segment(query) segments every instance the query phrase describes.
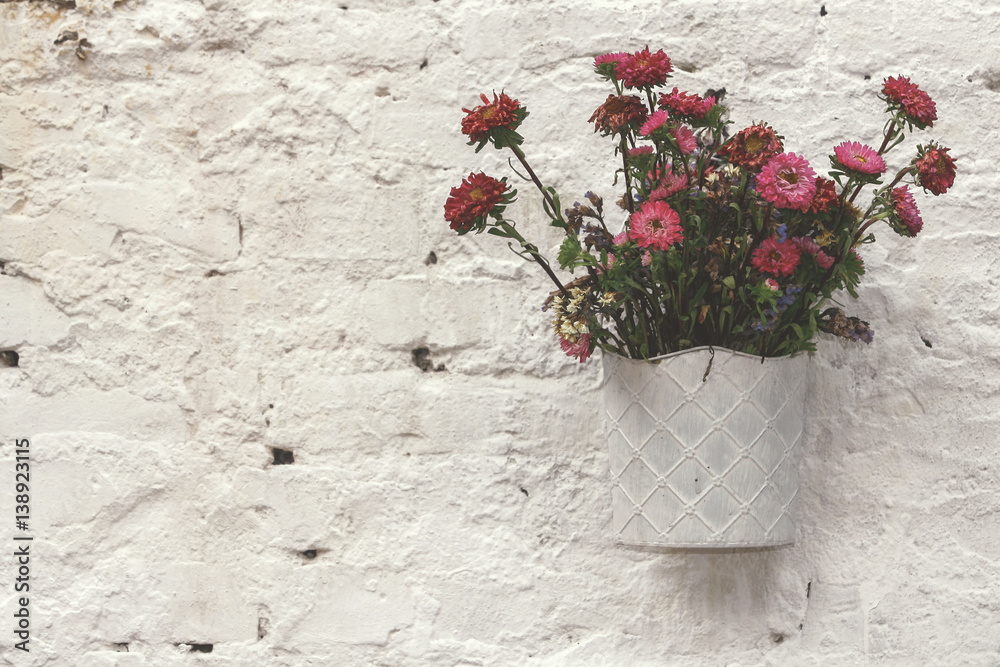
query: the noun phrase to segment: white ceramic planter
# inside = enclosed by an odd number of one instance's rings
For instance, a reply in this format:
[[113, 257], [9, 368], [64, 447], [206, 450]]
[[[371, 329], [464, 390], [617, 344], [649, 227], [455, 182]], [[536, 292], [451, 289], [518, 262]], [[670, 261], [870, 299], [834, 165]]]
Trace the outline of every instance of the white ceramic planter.
[[656, 363], [628, 359], [608, 353], [603, 354], [605, 404], [612, 485], [613, 530], [617, 541], [623, 544], [695, 548], [771, 547], [795, 542], [793, 511], [798, 489], [799, 442], [803, 426], [806, 355], [764, 359], [724, 349], [703, 347], [668, 355]]

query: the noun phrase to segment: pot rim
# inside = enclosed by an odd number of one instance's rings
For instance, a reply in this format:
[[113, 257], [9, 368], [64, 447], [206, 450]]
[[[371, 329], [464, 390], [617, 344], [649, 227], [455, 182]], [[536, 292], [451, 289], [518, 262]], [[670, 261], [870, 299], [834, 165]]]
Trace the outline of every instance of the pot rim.
[[762, 363], [766, 360], [780, 360], [789, 359], [801, 355], [808, 355], [808, 351], [801, 351], [785, 355], [774, 357], [764, 357], [734, 350], [721, 346], [706, 345], [661, 355], [647, 359], [637, 359], [629, 357], [625, 357], [616, 353], [607, 351], [602, 349], [602, 354], [620, 358], [626, 361], [641, 363], [653, 363], [690, 353], [705, 351], [710, 351], [714, 355], [716, 351], [729, 353], [734, 356], [744, 357], [749, 359], [758, 360]]

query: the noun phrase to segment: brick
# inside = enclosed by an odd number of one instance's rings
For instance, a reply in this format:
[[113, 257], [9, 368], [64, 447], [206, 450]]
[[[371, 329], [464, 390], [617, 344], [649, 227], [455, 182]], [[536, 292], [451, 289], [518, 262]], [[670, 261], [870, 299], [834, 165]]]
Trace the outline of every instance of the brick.
[[289, 579], [288, 599], [295, 599], [297, 593], [307, 589], [310, 605], [297, 609], [287, 609], [287, 603], [275, 609], [279, 613], [284, 612], [295, 615], [282, 620], [276, 643], [284, 649], [305, 652], [323, 652], [330, 643], [386, 645], [392, 632], [404, 629], [413, 624], [415, 614], [413, 593], [403, 577], [379, 572], [360, 572], [317, 565], [300, 568]]
[[23, 277], [0, 276], [0, 348], [15, 347], [22, 345], [53, 345], [68, 335], [71, 320], [51, 304], [41, 286]]

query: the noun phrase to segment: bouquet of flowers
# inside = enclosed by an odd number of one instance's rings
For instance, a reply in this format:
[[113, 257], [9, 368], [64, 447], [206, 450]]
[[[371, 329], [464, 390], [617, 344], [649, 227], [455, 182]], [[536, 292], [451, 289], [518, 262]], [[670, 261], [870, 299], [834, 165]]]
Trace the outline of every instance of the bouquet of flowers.
[[[673, 68], [667, 54], [646, 49], [633, 53], [609, 53], [595, 58], [594, 70], [615, 88], [589, 118], [596, 131], [612, 140], [624, 192], [615, 209], [593, 192], [564, 210], [555, 189], [544, 186], [528, 162], [517, 130], [529, 112], [507, 94], [481, 95], [482, 105], [465, 111], [462, 129], [478, 152], [488, 145], [512, 152], [520, 166], [510, 168], [539, 189], [550, 224], [566, 231], [558, 255], [559, 267], [581, 275], [564, 285], [536, 246], [525, 240], [504, 211], [517, 195], [506, 179], [473, 172], [452, 190], [445, 206], [445, 218], [459, 234], [486, 232], [507, 239], [511, 249], [529, 261], [537, 262], [557, 287], [542, 307], [554, 314], [553, 325], [563, 351], [583, 362], [597, 347], [626, 357], [644, 359], [710, 344], [765, 357], [816, 349], [812, 338], [819, 331], [869, 344], [874, 334], [868, 323], [844, 313], [833, 299], [840, 289], [857, 298], [856, 289], [865, 270], [857, 248], [875, 240], [871, 227], [882, 220], [898, 235], [914, 237], [923, 225], [910, 185], [939, 196], [952, 186], [957, 169], [948, 149], [934, 142], [916, 146], [916, 156], [892, 175], [884, 157], [905, 139], [904, 131], [931, 128], [937, 117], [934, 100], [905, 76], [886, 78], [879, 95], [888, 114], [878, 149], [853, 140], [833, 146], [828, 175], [819, 177], [804, 157], [785, 150], [782, 135], [760, 121], [729, 136], [726, 108], [713, 97], [679, 91], [661, 92]], [[861, 204], [857, 197], [868, 188], [872, 198]]]

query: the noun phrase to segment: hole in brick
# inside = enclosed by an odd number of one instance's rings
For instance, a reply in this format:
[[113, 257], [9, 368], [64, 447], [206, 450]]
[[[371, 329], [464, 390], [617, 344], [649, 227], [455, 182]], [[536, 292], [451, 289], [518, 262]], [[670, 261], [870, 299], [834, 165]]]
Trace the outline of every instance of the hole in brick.
[[428, 65], [428, 59], [425, 58], [421, 63], [419, 67], [421, 70], [427, 67]]
[[412, 350], [412, 355], [413, 363], [424, 372], [433, 369], [433, 364], [429, 358], [430, 350], [426, 347], [420, 347]]
[[13, 350], [4, 350], [0, 352], [0, 366], [5, 367], [19, 367], [19, 354]]
[[317, 551], [314, 549], [309, 549], [300, 552], [303, 557], [307, 559], [315, 559], [317, 555]]
[[62, 32], [59, 36], [54, 42], [55, 45], [59, 45], [65, 42], [78, 40], [78, 33], [75, 31], [67, 30]]
[[871, 76], [869, 75], [865, 75], [864, 78], [865, 81], [869, 81], [871, 80]]
[[772, 641], [776, 644], [781, 644], [785, 640], [785, 636], [780, 633], [771, 633], [771, 637]]
[[929, 348], [933, 347], [932, 342], [927, 339], [922, 337], [921, 339], [925, 346]]
[[212, 653], [213, 649], [213, 644], [206, 644], [191, 643], [189, 646], [191, 652]]
[[207, 272], [206, 273], [204, 277], [208, 278], [220, 276], [225, 275], [225, 274], [215, 269], [212, 269]]
[[523, 487], [520, 487], [520, 491], [527, 497], [529, 496], [529, 494], [527, 490]]
[[129, 643], [116, 643], [112, 645], [116, 652], [129, 652]]
[[428, 255], [424, 262], [427, 265], [436, 264], [438, 260], [437, 256], [435, 252], [431, 251]]
[[420, 347], [412, 350], [412, 359], [414, 364], [424, 372], [431, 371], [439, 372], [447, 370], [444, 364], [442, 363], [435, 366], [432, 360], [429, 358], [430, 352], [427, 347]]
[[828, 13], [825, 8], [825, 5], [822, 5], [820, 11], [820, 16], [826, 16]]
[[724, 87], [717, 89], [708, 89], [703, 97], [714, 97], [716, 102], [716, 103], [720, 103], [727, 93], [726, 89]]
[[294, 454], [292, 451], [278, 448], [272, 448], [273, 460], [273, 465], [288, 465], [294, 463]]
[[258, 639], [262, 639], [267, 636], [270, 628], [270, 623], [269, 619], [262, 617], [258, 618], [258, 628], [257, 633]]
[[807, 582], [807, 589], [806, 594], [807, 600], [810, 596], [811, 590], [811, 581], [809, 582]]

